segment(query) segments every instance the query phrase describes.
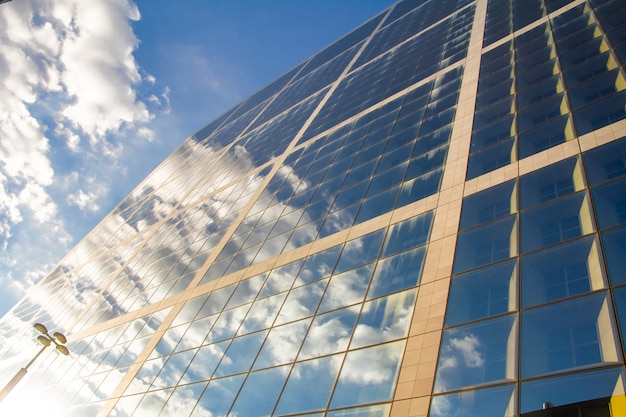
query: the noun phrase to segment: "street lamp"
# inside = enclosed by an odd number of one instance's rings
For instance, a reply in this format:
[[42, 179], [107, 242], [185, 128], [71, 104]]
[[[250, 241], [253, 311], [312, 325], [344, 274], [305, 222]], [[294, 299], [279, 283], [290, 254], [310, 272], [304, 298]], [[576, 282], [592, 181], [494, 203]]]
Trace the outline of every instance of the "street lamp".
[[51, 336], [46, 328], [43, 324], [37, 323], [33, 326], [40, 334], [37, 338], [42, 347], [39, 351], [24, 368], [21, 368], [18, 372], [0, 392], [0, 401], [2, 401], [8, 394], [26, 374], [28, 369], [33, 363], [43, 352], [46, 348], [52, 344], [56, 346], [57, 351], [64, 355], [69, 355], [69, 350], [65, 345], [67, 341], [66, 337], [61, 333], [55, 332]]

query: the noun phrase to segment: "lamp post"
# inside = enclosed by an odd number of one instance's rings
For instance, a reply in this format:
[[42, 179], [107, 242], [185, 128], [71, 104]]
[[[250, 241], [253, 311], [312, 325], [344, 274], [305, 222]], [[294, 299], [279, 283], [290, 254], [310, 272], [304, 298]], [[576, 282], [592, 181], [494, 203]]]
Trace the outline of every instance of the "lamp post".
[[42, 347], [39, 351], [25, 367], [21, 368], [18, 372], [0, 392], [0, 401], [2, 401], [8, 394], [19, 382], [26, 374], [28, 369], [33, 363], [43, 352], [46, 348], [52, 344], [56, 345], [56, 350], [64, 355], [69, 355], [69, 350], [65, 345], [67, 341], [66, 337], [62, 334], [58, 332], [54, 332], [52, 336], [49, 334], [47, 329], [43, 324], [37, 323], [33, 326], [40, 334], [37, 338]]

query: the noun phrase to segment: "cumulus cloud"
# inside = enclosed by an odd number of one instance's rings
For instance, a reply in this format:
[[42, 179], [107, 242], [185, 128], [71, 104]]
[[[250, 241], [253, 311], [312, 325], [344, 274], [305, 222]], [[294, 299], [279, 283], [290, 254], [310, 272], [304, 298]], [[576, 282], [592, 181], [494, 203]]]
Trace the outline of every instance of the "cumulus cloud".
[[[0, 9], [0, 143], [0, 246], [6, 252], [0, 256], [0, 285], [21, 277], [14, 276], [9, 279], [11, 264], [16, 260], [11, 254], [17, 240], [35, 232], [57, 236], [57, 242], [49, 242], [57, 249], [68, 243], [68, 233], [64, 229], [63, 211], [70, 206], [84, 212], [98, 212], [110, 190], [101, 181], [94, 180], [98, 170], [113, 169], [123, 175], [124, 169], [118, 162], [128, 141], [149, 142], [154, 140], [154, 134], [149, 125], [155, 111], [169, 108], [169, 90], [156, 94], [157, 102], [152, 102], [139, 93], [141, 85], [154, 90], [156, 80], [139, 67], [133, 55], [139, 43], [130, 24], [141, 17], [133, 0], [22, 0], [5, 4]], [[82, 165], [86, 171], [92, 171], [88, 178], [75, 179], [73, 170], [66, 169], [72, 164]], [[23, 269], [19, 274], [25, 276], [42, 265], [31, 265], [29, 270]]]

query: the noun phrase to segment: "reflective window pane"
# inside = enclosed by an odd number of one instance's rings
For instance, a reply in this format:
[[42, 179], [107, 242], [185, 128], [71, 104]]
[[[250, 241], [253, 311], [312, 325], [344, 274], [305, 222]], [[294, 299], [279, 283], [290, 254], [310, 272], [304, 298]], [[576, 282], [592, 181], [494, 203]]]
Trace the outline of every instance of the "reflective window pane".
[[255, 301], [248, 312], [241, 326], [238, 330], [237, 335], [242, 335], [263, 329], [269, 328], [274, 322], [279, 311], [288, 293], [285, 292], [281, 294]]
[[488, 225], [459, 234], [454, 265], [454, 273], [460, 273], [478, 267], [506, 259], [517, 254], [517, 223], [515, 215], [489, 224]]
[[340, 258], [337, 264], [336, 271], [341, 272], [354, 267], [363, 265], [372, 261], [378, 256], [384, 235], [383, 231], [379, 231], [377, 232], [371, 233], [360, 238], [348, 241], [345, 245]]
[[602, 239], [604, 250], [606, 263], [608, 268], [608, 274], [612, 285], [618, 285], [626, 283], [626, 226], [618, 229], [609, 231], [602, 233]]
[[[272, 328], [254, 364], [254, 369], [258, 369], [292, 362], [295, 358], [301, 346], [304, 337], [312, 320], [307, 319]], [[252, 346], [247, 348], [253, 350], [256, 356], [256, 350]]]
[[593, 232], [594, 228], [591, 218], [588, 197], [584, 191], [577, 194], [522, 213], [521, 220], [521, 239], [522, 253], [524, 253], [547, 246], [565, 241]]
[[215, 369], [221, 360], [230, 342], [228, 341], [223, 341], [218, 343], [204, 346], [199, 349], [186, 371], [181, 380], [182, 384], [208, 379], [212, 376]]
[[395, 386], [397, 375], [405, 344], [403, 340], [386, 344], [349, 352], [346, 357], [331, 401], [331, 407], [339, 407], [387, 401], [391, 400]]
[[307, 334], [300, 353], [298, 359], [305, 359], [324, 355], [342, 351], [346, 349], [358, 315], [361, 306], [354, 306], [317, 316], [316, 316]]
[[362, 301], [370, 281], [374, 264], [370, 264], [365, 266], [347, 271], [333, 276], [330, 280], [319, 308], [319, 312], [332, 310]]
[[450, 329], [444, 331], [437, 368], [434, 392], [439, 393], [484, 383], [514, 379], [516, 375], [516, 315], [510, 315], [473, 324]]
[[328, 276], [334, 268], [342, 248], [341, 246], [336, 246], [311, 256], [307, 257], [294, 285], [296, 286], [311, 282]]
[[386, 256], [406, 250], [418, 245], [426, 243], [432, 222], [433, 216], [433, 212], [429, 212], [422, 215], [414, 217], [393, 225], [389, 229], [383, 245], [382, 256]]
[[350, 347], [352, 349], [373, 344], [380, 343], [404, 337], [406, 337], [409, 327], [415, 301], [416, 289], [395, 294], [364, 303], [357, 325], [354, 331]]
[[520, 393], [520, 413], [528, 413], [548, 407], [554, 408], [555, 413], [560, 412], [564, 415], [579, 415], [578, 406], [583, 405], [585, 401], [600, 400], [598, 404], [605, 406], [595, 410], [598, 414], [587, 414], [591, 416], [603, 416], [620, 415], [624, 409], [624, 375], [621, 367], [581, 373], [532, 381], [521, 384]]
[[160, 414], [164, 416], [172, 415], [185, 416], [189, 415], [195, 406], [207, 383], [203, 382], [203, 383], [194, 384], [177, 387], [171, 395]]
[[[275, 405], [289, 371], [290, 366], [286, 366], [254, 372], [249, 374], [230, 412], [231, 415], [237, 415], [249, 417], [260, 417], [270, 415]], [[263, 386], [263, 390], [258, 388]]]
[[522, 306], [527, 307], [576, 295], [595, 290], [605, 287], [600, 261], [597, 242], [592, 236], [567, 244], [558, 246], [523, 258], [522, 263]]
[[575, 157], [536, 171], [530, 174], [524, 175], [520, 180], [521, 195], [520, 198], [521, 203], [520, 207], [522, 210], [544, 202], [550, 201], [558, 198], [581, 190], [585, 188], [584, 182], [579, 160]]
[[596, 216], [600, 229], [602, 229], [626, 222], [626, 177], [624, 179], [613, 181], [602, 186], [596, 187], [592, 189], [592, 196], [596, 212]]
[[522, 377], [527, 377], [594, 364], [615, 362], [619, 358], [615, 343], [611, 307], [605, 294], [602, 293], [523, 312], [521, 332], [521, 369]]
[[514, 385], [508, 385], [506, 386], [468, 391], [452, 394], [435, 396], [432, 400], [429, 415], [431, 417], [507, 417], [515, 415], [515, 396], [516, 390]]
[[422, 246], [409, 251], [380, 260], [377, 265], [368, 294], [368, 299], [373, 298], [412, 287], [418, 284], [421, 277], [422, 267], [426, 251], [426, 247]]
[[215, 372], [215, 377], [220, 377], [239, 373], [249, 370], [267, 334], [267, 330], [235, 338], [231, 342], [219, 366]]
[[465, 230], [509, 215], [517, 210], [517, 194], [515, 181], [510, 181], [464, 198], [460, 226], [460, 230]]
[[343, 359], [343, 355], [335, 355], [298, 363], [293, 368], [277, 406], [275, 414], [280, 415], [311, 411], [324, 409], [328, 401]]
[[445, 322], [446, 326], [451, 326], [515, 310], [517, 306], [517, 261], [508, 261], [499, 264], [454, 277], [451, 283]]
[[584, 154], [584, 158], [590, 185], [595, 185], [604, 181], [622, 176], [626, 174], [626, 139], [621, 139], [586, 152]]
[[305, 317], [312, 316], [315, 312], [329, 280], [326, 279], [296, 288], [290, 291], [280, 311], [275, 323], [277, 325], [286, 323], [290, 321], [294, 321]]
[[226, 416], [245, 378], [245, 375], [235, 375], [235, 376], [217, 379], [210, 381], [195, 409], [191, 416], [192, 417], [221, 416]]
[[391, 405], [387, 404], [383, 404], [381, 405], [377, 405], [365, 407], [361, 407], [342, 410], [335, 411], [331, 411], [326, 413], [326, 417], [388, 417], [390, 413]]

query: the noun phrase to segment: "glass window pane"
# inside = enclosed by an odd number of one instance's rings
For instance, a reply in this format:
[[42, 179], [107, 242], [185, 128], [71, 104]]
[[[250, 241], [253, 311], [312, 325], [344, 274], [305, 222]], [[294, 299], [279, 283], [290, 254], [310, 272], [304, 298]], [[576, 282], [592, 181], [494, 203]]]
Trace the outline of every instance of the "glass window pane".
[[412, 316], [413, 308], [415, 301], [416, 290], [414, 289], [364, 303], [350, 346], [351, 349], [364, 346], [375, 344], [406, 337]]
[[318, 280], [330, 275], [334, 268], [343, 246], [339, 245], [311, 256], [307, 257], [303, 266], [295, 282], [294, 286], [300, 285]]
[[419, 155], [411, 160], [405, 177], [405, 181], [416, 178], [417, 177], [440, 167], [445, 163], [445, 159], [447, 155], [448, 146], [446, 145], [429, 152]]
[[218, 315], [217, 314], [194, 321], [190, 326], [184, 336], [176, 347], [175, 352], [197, 347], [201, 345], [218, 317]]
[[[615, 289], [613, 293], [614, 297], [614, 301], [617, 312], [618, 320], [622, 335], [626, 334], [626, 287], [621, 287], [623, 288]], [[626, 349], [626, 347], [622, 346], [623, 349]]]
[[215, 342], [227, 339], [233, 337], [239, 328], [251, 304], [249, 304], [229, 310], [222, 313], [216, 321], [213, 327], [205, 339], [205, 343]]
[[218, 377], [240, 373], [249, 370], [267, 334], [267, 330], [239, 337], [233, 339], [224, 356], [219, 366], [215, 372], [216, 377]]
[[195, 350], [191, 350], [172, 355], [171, 355], [152, 384], [151, 389], [155, 389], [174, 386], [176, 385], [187, 368], [190, 362], [193, 358], [195, 354]]
[[225, 351], [228, 347], [230, 341], [223, 341], [218, 343], [204, 346], [199, 349], [186, 371], [181, 380], [182, 384], [208, 379], [212, 376], [215, 369], [222, 358]]
[[208, 295], [198, 297], [194, 298], [186, 302], [184, 306], [178, 314], [176, 318], [172, 324], [172, 326], [176, 326], [180, 324], [186, 323], [193, 320], [200, 310], [208, 298]]
[[276, 325], [282, 324], [300, 319], [305, 317], [312, 316], [315, 312], [328, 282], [328, 279], [324, 280], [318, 281], [291, 290], [284, 303], [276, 320]]
[[304, 342], [300, 353], [298, 359], [305, 359], [343, 351], [347, 348], [360, 308], [360, 306], [354, 306], [321, 315], [315, 317]]
[[365, 407], [361, 407], [342, 410], [327, 412], [325, 416], [328, 417], [388, 417], [390, 413], [391, 405], [389, 404], [384, 404], [380, 405], [377, 405]]
[[597, 242], [592, 236], [567, 244], [558, 246], [523, 258], [522, 263], [522, 306], [527, 307], [576, 295], [591, 291], [600, 289], [605, 287], [600, 261]]
[[398, 341], [386, 344], [349, 352], [346, 357], [331, 402], [331, 407], [340, 407], [386, 401], [392, 399], [403, 351], [405, 346], [405, 341]]
[[626, 174], [626, 139], [621, 139], [586, 152], [584, 154], [584, 158], [590, 185], [594, 185], [607, 180], [619, 177]]
[[618, 229], [602, 233], [602, 240], [609, 277], [612, 285], [618, 285], [626, 283], [626, 226]]
[[264, 273], [240, 282], [237, 288], [227, 304], [226, 309], [228, 309], [248, 303], [255, 299], [259, 290], [263, 284], [268, 273]]
[[368, 294], [368, 299], [373, 298], [409, 288], [418, 284], [421, 277], [422, 267], [426, 251], [425, 245], [409, 251], [380, 260], [377, 265]]
[[362, 267], [354, 269], [335, 275], [331, 278], [319, 308], [319, 312], [323, 312], [342, 307], [362, 301], [369, 284], [373, 269], [373, 263]]
[[574, 119], [579, 135], [582, 135], [610, 124], [626, 118], [626, 109], [624, 104], [626, 101], [626, 91], [611, 95], [589, 106], [583, 108], [574, 112]]
[[434, 194], [438, 192], [443, 172], [443, 168], [438, 168], [418, 177], [404, 182], [401, 189], [397, 205], [398, 208]]
[[565, 115], [552, 120], [536, 128], [531, 129], [519, 135], [518, 140], [519, 154], [519, 158], [522, 159], [565, 142], [574, 138], [573, 123], [569, 115]]
[[137, 408], [133, 414], [133, 416], [140, 417], [138, 416], [154, 417], [158, 416], [165, 402], [172, 393], [173, 389], [169, 389], [165, 390], [161, 390], [147, 393], [143, 398]]
[[513, 260], [454, 277], [451, 283], [445, 322], [446, 326], [451, 326], [515, 310], [517, 297], [517, 262]]
[[283, 293], [256, 301], [253, 303], [237, 333], [239, 336], [259, 330], [271, 327], [287, 295], [287, 291]]
[[521, 196], [520, 197], [520, 207], [522, 210], [581, 190], [585, 187], [583, 180], [583, 176], [578, 158], [571, 158], [566, 160], [523, 176], [520, 181]]
[[476, 226], [507, 216], [517, 210], [516, 200], [517, 200], [516, 181], [510, 181], [464, 198], [460, 224], [460, 231]]
[[295, 364], [284, 389], [275, 412], [276, 415], [291, 414], [324, 409], [327, 404], [343, 359], [343, 355], [335, 355], [303, 362]]
[[500, 387], [467, 391], [459, 393], [444, 395], [440, 395], [433, 397], [431, 404], [429, 417], [507, 417], [515, 415], [515, 396], [516, 390], [514, 384]]
[[460, 234], [459, 233], [454, 265], [454, 274], [478, 267], [506, 259], [517, 254], [517, 235], [516, 216], [509, 217], [489, 224], [488, 225]]
[[577, 194], [528, 211], [521, 214], [521, 236], [522, 254], [527, 252], [575, 238], [593, 232], [594, 228], [590, 215], [590, 209], [587, 196], [584, 191]]
[[522, 313], [521, 342], [521, 369], [522, 377], [529, 377], [582, 366], [617, 361], [618, 357], [613, 330], [611, 307], [604, 293], [600, 293], [528, 311]]
[[272, 270], [259, 293], [259, 298], [266, 297], [289, 289], [294, 281], [302, 265], [302, 261], [300, 260], [280, 267]]
[[436, 374], [436, 378], [434, 391], [438, 393], [489, 382], [508, 380], [515, 378], [516, 372], [516, 315], [510, 315], [474, 324], [445, 330], [443, 334]]
[[378, 256], [384, 235], [384, 231], [381, 230], [347, 242], [344, 247], [336, 268], [336, 272], [341, 272], [346, 270], [352, 268], [366, 264], [376, 259]]
[[468, 164], [467, 179], [471, 179], [492, 171], [516, 161], [515, 148], [515, 141], [512, 137], [511, 139], [505, 140], [495, 145], [470, 155]]
[[311, 322], [311, 319], [307, 319], [272, 328], [254, 364], [254, 369], [258, 369], [292, 362], [295, 358], [301, 346], [302, 342]]
[[388, 212], [394, 208], [395, 202], [398, 194], [399, 186], [396, 186], [388, 190], [374, 196], [366, 198], [363, 202], [356, 218], [356, 223], [361, 223]]
[[411, 218], [395, 224], [390, 227], [383, 246], [382, 256], [386, 256], [412, 248], [418, 245], [426, 243], [429, 235], [433, 217], [433, 211], [417, 216]]
[[605, 185], [592, 189], [592, 195], [596, 212], [596, 217], [601, 229], [620, 224], [626, 222], [626, 178], [619, 180], [613, 181]]
[[567, 114], [569, 110], [568, 110], [565, 93], [561, 93], [536, 105], [527, 108], [519, 112], [518, 117], [518, 128], [519, 132], [523, 132], [557, 117]]
[[[229, 414], [234, 415], [250, 417], [258, 417], [267, 416], [271, 414], [289, 371], [290, 365], [250, 373], [243, 386]], [[258, 388], [263, 386], [263, 390]]]
[[[624, 397], [624, 376], [621, 368], [614, 368], [591, 372], [587, 372], [532, 381], [521, 384], [520, 393], [520, 413], [528, 413], [542, 409], [548, 404], [555, 408], [555, 412], [563, 411], [563, 415], [580, 415], [577, 406], [586, 401], [603, 400], [610, 410], [605, 410], [603, 414], [588, 414], [592, 416], [617, 416], [623, 413]], [[576, 404], [568, 409], [564, 406]]]
[[157, 375], [160, 371], [164, 364], [164, 360], [162, 357], [157, 359], [149, 360], [144, 363], [129, 386], [125, 391], [125, 395], [133, 394], [141, 392], [146, 392], [149, 388]]
[[235, 375], [235, 376], [217, 379], [210, 381], [195, 409], [191, 416], [192, 417], [221, 416], [226, 416], [232, 405], [232, 403], [240, 388], [246, 375]]
[[515, 119], [514, 114], [504, 119], [479, 130], [474, 130], [472, 134], [470, 152], [473, 153], [496, 144], [504, 141], [512, 137], [515, 133]]
[[180, 386], [176, 388], [168, 400], [160, 415], [167, 416], [173, 415], [182, 416], [188, 416], [195, 406], [206, 385], [206, 381], [202, 383], [194, 384], [184, 386]]
[[594, 78], [590, 81], [574, 88], [570, 88], [568, 91], [570, 102], [574, 110], [591, 103], [601, 98], [615, 93], [624, 90], [626, 83], [623, 76], [619, 70], [616, 69]]

